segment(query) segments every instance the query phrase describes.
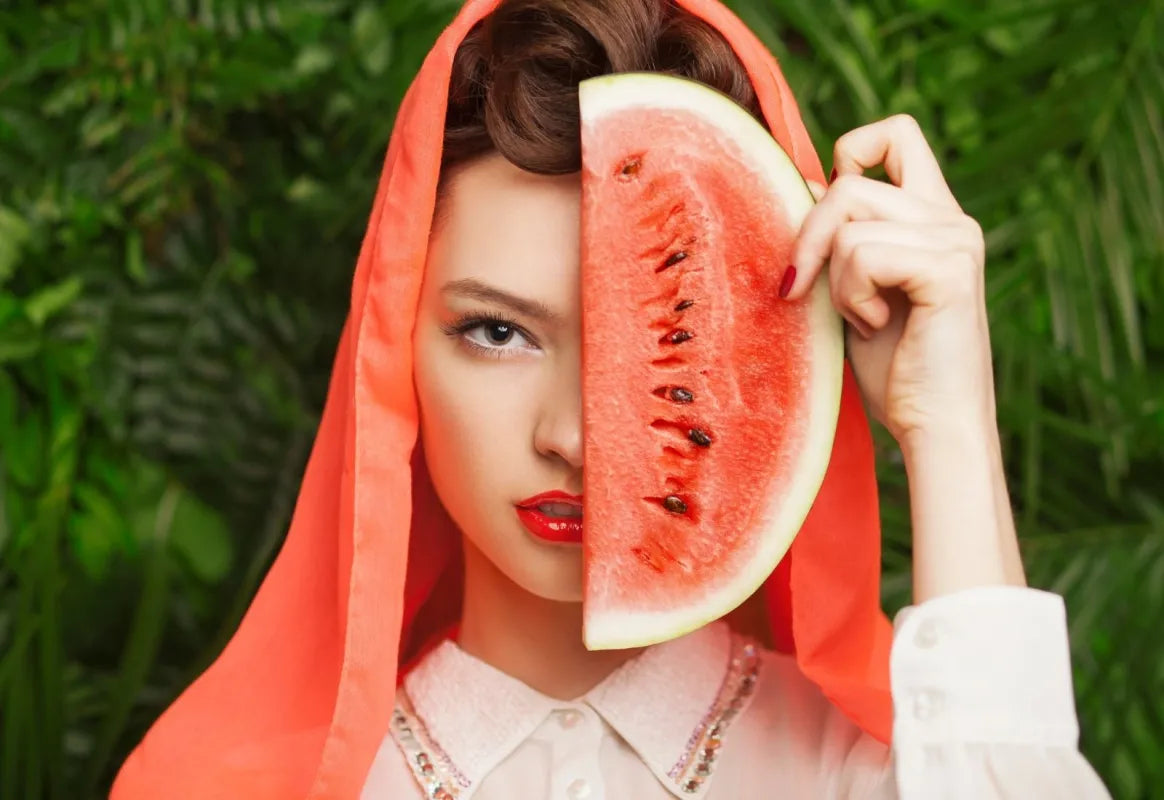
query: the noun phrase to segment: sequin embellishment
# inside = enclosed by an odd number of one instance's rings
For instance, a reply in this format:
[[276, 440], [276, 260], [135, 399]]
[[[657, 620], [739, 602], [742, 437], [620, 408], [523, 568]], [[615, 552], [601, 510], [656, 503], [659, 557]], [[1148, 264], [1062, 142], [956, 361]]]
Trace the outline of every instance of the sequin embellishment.
[[692, 734], [681, 757], [667, 774], [686, 794], [697, 794], [711, 774], [727, 728], [745, 706], [755, 686], [761, 662], [758, 650], [754, 642], [733, 634], [732, 656], [728, 672], [723, 681], [716, 699]]
[[[756, 683], [761, 662], [760, 651], [753, 641], [733, 633], [729, 666], [714, 701], [692, 733], [679, 759], [666, 775], [685, 793], [693, 795], [700, 793], [711, 775], [726, 731], [736, 716], [746, 707]], [[391, 734], [404, 756], [416, 780], [429, 800], [455, 800], [473, 784], [456, 766], [431, 736], [424, 724], [417, 716], [406, 694], [402, 692], [398, 697], [390, 728]]]
[[461, 791], [470, 788], [471, 783], [455, 766], [449, 758], [431, 737], [424, 724], [416, 715], [406, 695], [401, 695], [395, 707], [390, 730], [392, 735], [405, 758], [416, 780], [430, 800], [453, 800], [458, 797]]

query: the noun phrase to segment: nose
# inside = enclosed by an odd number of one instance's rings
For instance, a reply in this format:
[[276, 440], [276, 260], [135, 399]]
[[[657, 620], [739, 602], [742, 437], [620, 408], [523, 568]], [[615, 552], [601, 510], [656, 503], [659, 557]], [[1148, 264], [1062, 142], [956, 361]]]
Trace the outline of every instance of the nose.
[[580, 358], [569, 358], [549, 375], [534, 433], [534, 446], [540, 455], [560, 458], [575, 470], [581, 469], [583, 464], [581, 371]]

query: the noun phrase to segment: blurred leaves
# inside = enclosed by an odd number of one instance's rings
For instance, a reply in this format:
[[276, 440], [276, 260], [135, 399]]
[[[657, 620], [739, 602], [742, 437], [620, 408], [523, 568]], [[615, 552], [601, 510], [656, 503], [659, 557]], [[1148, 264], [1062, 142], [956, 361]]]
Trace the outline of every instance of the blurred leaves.
[[350, 289], [351, 271], [399, 98], [452, 9], [449, 5], [251, 0], [108, 0], [104, 2], [8, 3], [0, 20], [0, 797], [97, 797], [150, 721], [213, 657], [233, 629], [282, 539], [317, 422]]
[[[221, 648], [282, 541], [323, 399], [358, 248], [398, 102], [432, 43], [460, 4], [454, 0], [109, 0], [47, 4], [13, 0], [0, 17], [0, 798], [97, 798], [145, 727]], [[989, 294], [999, 403], [1011, 487], [1032, 583], [1064, 593], [1069, 606], [1083, 747], [1119, 798], [1153, 797], [1164, 781], [1164, 665], [1156, 632], [1164, 611], [1164, 203], [1164, 3], [1085, 0], [996, 0], [970, 5], [947, 0], [736, 0], [730, 3], [780, 59], [827, 168], [833, 140], [844, 131], [890, 113], [909, 112], [921, 122], [962, 204], [987, 230]], [[901, 461], [880, 430], [887, 608], [908, 600], [908, 507]]]

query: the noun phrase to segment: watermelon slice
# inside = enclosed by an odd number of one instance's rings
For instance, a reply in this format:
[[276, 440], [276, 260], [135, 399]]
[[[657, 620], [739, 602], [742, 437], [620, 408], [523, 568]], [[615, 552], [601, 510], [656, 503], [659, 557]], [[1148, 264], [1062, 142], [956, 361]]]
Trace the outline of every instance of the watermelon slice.
[[843, 363], [843, 326], [830, 301], [827, 278], [817, 281], [811, 295], [794, 303], [777, 298], [797, 231], [815, 199], [789, 157], [757, 121], [727, 96], [696, 81], [654, 73], [621, 73], [582, 81], [579, 88], [582, 123], [582, 260], [584, 492], [584, 642], [589, 649], [625, 648], [663, 641], [687, 633], [733, 610], [760, 586], [786, 552], [821, 487], [839, 416]]

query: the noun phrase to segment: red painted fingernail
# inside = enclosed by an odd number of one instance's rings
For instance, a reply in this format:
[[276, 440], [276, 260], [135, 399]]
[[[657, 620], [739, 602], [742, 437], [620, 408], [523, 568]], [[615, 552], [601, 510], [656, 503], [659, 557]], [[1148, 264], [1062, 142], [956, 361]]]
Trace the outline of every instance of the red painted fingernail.
[[796, 267], [791, 265], [786, 268], [779, 289], [779, 295], [782, 299], [787, 297], [795, 281], [797, 272]]
[[829, 180], [830, 185], [836, 179], [837, 175], [837, 169], [834, 167], [831, 172]]

